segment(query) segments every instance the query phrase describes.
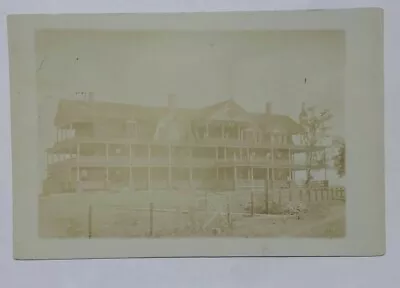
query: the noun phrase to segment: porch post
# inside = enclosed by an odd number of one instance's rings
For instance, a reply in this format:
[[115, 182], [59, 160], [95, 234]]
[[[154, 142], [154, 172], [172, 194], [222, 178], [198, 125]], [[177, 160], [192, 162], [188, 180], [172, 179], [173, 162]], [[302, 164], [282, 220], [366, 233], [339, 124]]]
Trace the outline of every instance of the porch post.
[[289, 167], [289, 176], [291, 182], [293, 180], [292, 169], [292, 153], [290, 147], [288, 150], [289, 156], [288, 154], [289, 165], [290, 169]]
[[193, 184], [193, 148], [191, 147], [189, 147], [190, 166], [189, 167], [189, 181], [191, 188]]
[[47, 177], [49, 176], [49, 166], [48, 168], [49, 164], [49, 160], [48, 153], [49, 152], [45, 151], [45, 156], [46, 160], [45, 164], [46, 164], [45, 166]]
[[168, 185], [171, 190], [172, 186], [172, 149], [171, 145], [168, 145], [168, 160], [169, 158], [168, 165]]
[[108, 185], [109, 177], [109, 167], [108, 169], [109, 164], [108, 159], [109, 161], [109, 145], [108, 143], [104, 144], [106, 145], [106, 181]]
[[151, 170], [150, 165], [151, 153], [151, 149], [150, 145], [147, 145], [148, 149], [148, 162], [147, 166], [148, 164], [147, 171], [148, 169], [147, 178], [147, 186], [148, 190], [150, 190], [151, 182]]
[[71, 123], [69, 126], [69, 131], [68, 135], [69, 133], [68, 138], [72, 138], [73, 134], [72, 136], [73, 132], [73, 127]]
[[233, 177], [234, 179], [233, 178], [234, 182], [233, 189], [235, 192], [237, 185], [237, 168], [235, 164], [233, 167], [234, 171], [233, 171], [234, 173]]
[[132, 187], [132, 144], [129, 144], [129, 161], [130, 165], [129, 170], [129, 185], [131, 189]]
[[327, 180], [327, 175], [326, 160], [326, 149], [325, 147], [323, 151], [324, 155], [324, 163], [323, 161], [324, 165], [324, 180]]
[[80, 162], [79, 164], [80, 156], [80, 143], [78, 143], [77, 146], [77, 153], [76, 166], [77, 170], [76, 181], [79, 181], [80, 179], [80, 168], [79, 166]]

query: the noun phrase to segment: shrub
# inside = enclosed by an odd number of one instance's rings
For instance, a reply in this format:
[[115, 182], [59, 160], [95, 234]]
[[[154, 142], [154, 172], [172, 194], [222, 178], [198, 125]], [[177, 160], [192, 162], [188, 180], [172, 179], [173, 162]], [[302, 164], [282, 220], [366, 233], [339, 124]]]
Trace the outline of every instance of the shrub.
[[[277, 215], [295, 215], [299, 216], [308, 212], [308, 207], [302, 202], [291, 202], [283, 204], [281, 204], [275, 201], [270, 201], [272, 202], [269, 202], [268, 210], [268, 214]], [[254, 213], [257, 214], [266, 214], [266, 209], [265, 205], [259, 204], [255, 204], [254, 207]], [[249, 203], [244, 207], [245, 211], [251, 213], [251, 203]]]

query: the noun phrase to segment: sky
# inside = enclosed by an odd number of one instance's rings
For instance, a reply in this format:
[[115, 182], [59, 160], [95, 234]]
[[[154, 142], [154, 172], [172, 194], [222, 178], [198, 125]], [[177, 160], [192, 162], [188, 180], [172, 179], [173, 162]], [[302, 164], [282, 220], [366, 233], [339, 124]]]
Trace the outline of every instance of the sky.
[[222, 31], [218, 32], [162, 31], [41, 31], [36, 34], [37, 94], [39, 98], [41, 147], [50, 147], [56, 138], [53, 123], [59, 98], [73, 98], [76, 91], [93, 91], [96, 100], [121, 102], [146, 105], [167, 105], [167, 94], [175, 94], [180, 107], [196, 108], [232, 98], [249, 112], [264, 112], [266, 101], [272, 102], [272, 113], [286, 114], [297, 120], [303, 101], [320, 109], [330, 109], [334, 115], [331, 125], [335, 135], [344, 136], [344, 79], [345, 57], [345, 34], [339, 31]]

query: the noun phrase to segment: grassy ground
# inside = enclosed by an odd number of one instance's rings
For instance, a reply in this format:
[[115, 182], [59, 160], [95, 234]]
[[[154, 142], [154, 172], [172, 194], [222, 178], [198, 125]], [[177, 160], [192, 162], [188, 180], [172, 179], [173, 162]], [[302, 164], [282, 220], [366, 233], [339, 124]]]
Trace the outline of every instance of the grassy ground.
[[[217, 215], [218, 209], [198, 210], [194, 213], [187, 213], [188, 207], [187, 203], [194, 201], [188, 201], [175, 206], [168, 205], [168, 211], [154, 210], [152, 226], [150, 222], [150, 214], [145, 205], [139, 205], [142, 209], [137, 209], [138, 200], [134, 202], [126, 200], [121, 203], [114, 203], [116, 207], [110, 208], [108, 199], [103, 200], [105, 205], [94, 205], [90, 217], [88, 211], [88, 203], [79, 202], [69, 205], [63, 199], [57, 207], [51, 202], [41, 208], [40, 229], [41, 236], [48, 237], [86, 237], [90, 234], [94, 237], [108, 238], [137, 237], [148, 237], [151, 233], [153, 237], [214, 237], [218, 236], [245, 237], [314, 237], [335, 238], [345, 236], [345, 201], [335, 200], [307, 204], [307, 212], [302, 214], [300, 218], [277, 215], [258, 215], [252, 216], [235, 214], [235, 208], [231, 212], [231, 225], [228, 224], [226, 210], [219, 210], [223, 215]], [[242, 209], [244, 205], [236, 205], [238, 210]], [[209, 206], [212, 201], [210, 197], [207, 201]], [[247, 198], [239, 203], [248, 203]], [[214, 203], [218, 207], [219, 200]], [[204, 207], [204, 202], [198, 204]], [[178, 203], [174, 201], [170, 203]]]

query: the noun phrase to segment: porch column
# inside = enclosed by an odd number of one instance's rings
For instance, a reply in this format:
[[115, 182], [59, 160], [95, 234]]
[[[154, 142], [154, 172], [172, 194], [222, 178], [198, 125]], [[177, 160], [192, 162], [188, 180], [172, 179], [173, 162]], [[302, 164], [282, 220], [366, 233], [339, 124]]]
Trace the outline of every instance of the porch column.
[[274, 163], [274, 159], [275, 161], [274, 157], [275, 158], [274, 148], [272, 146], [271, 151], [271, 161], [273, 165]]
[[233, 190], [236, 190], [237, 184], [237, 168], [234, 164], [233, 170], [234, 169], [233, 173], [234, 175], [233, 174], [234, 181]]
[[147, 166], [148, 164], [147, 171], [148, 169], [147, 178], [147, 186], [148, 190], [150, 190], [151, 178], [151, 170], [150, 165], [151, 153], [151, 149], [150, 145], [147, 145], [148, 149], [148, 162]]
[[68, 138], [72, 138], [73, 134], [72, 136], [73, 132], [73, 127], [71, 123], [69, 126], [69, 132], [70, 136], [69, 134]]
[[191, 187], [193, 184], [193, 149], [191, 146], [189, 149], [190, 164], [189, 169], [189, 181]]
[[79, 181], [80, 179], [80, 168], [79, 166], [80, 162], [79, 164], [80, 156], [80, 145], [78, 142], [77, 147], [77, 153], [76, 166], [77, 172], [76, 177], [76, 181]]
[[132, 187], [132, 146], [133, 145], [129, 144], [129, 161], [130, 165], [129, 170], [129, 185], [131, 189]]
[[221, 129], [222, 137], [224, 140], [225, 136], [225, 131], [224, 124], [221, 124]]
[[168, 160], [169, 158], [168, 163], [168, 184], [169, 188], [172, 188], [172, 148], [170, 144], [168, 147]]
[[109, 177], [109, 167], [108, 169], [109, 163], [109, 145], [108, 143], [104, 144], [106, 145], [106, 181], [108, 185]]
[[218, 153], [219, 147], [216, 147], [216, 160], [218, 160], [219, 156], [219, 151]]
[[225, 145], [224, 150], [224, 159], [227, 160], [227, 148]]
[[288, 152], [289, 156], [288, 154], [289, 168], [290, 166], [289, 171], [289, 177], [291, 182], [293, 180], [292, 165], [292, 153], [290, 148], [289, 147]]
[[324, 155], [324, 163], [323, 161], [324, 165], [324, 180], [327, 180], [327, 174], [326, 159], [326, 149], [325, 147], [323, 151]]
[[48, 168], [49, 164], [49, 160], [48, 153], [49, 152], [45, 151], [45, 159], [46, 157], [45, 165], [46, 163], [45, 168], [47, 173], [47, 177], [49, 173], [48, 174], [49, 166]]
[[238, 125], [237, 129], [238, 128], [237, 134], [238, 133], [238, 134], [237, 137], [238, 135], [238, 140], [241, 140], [241, 127]]

